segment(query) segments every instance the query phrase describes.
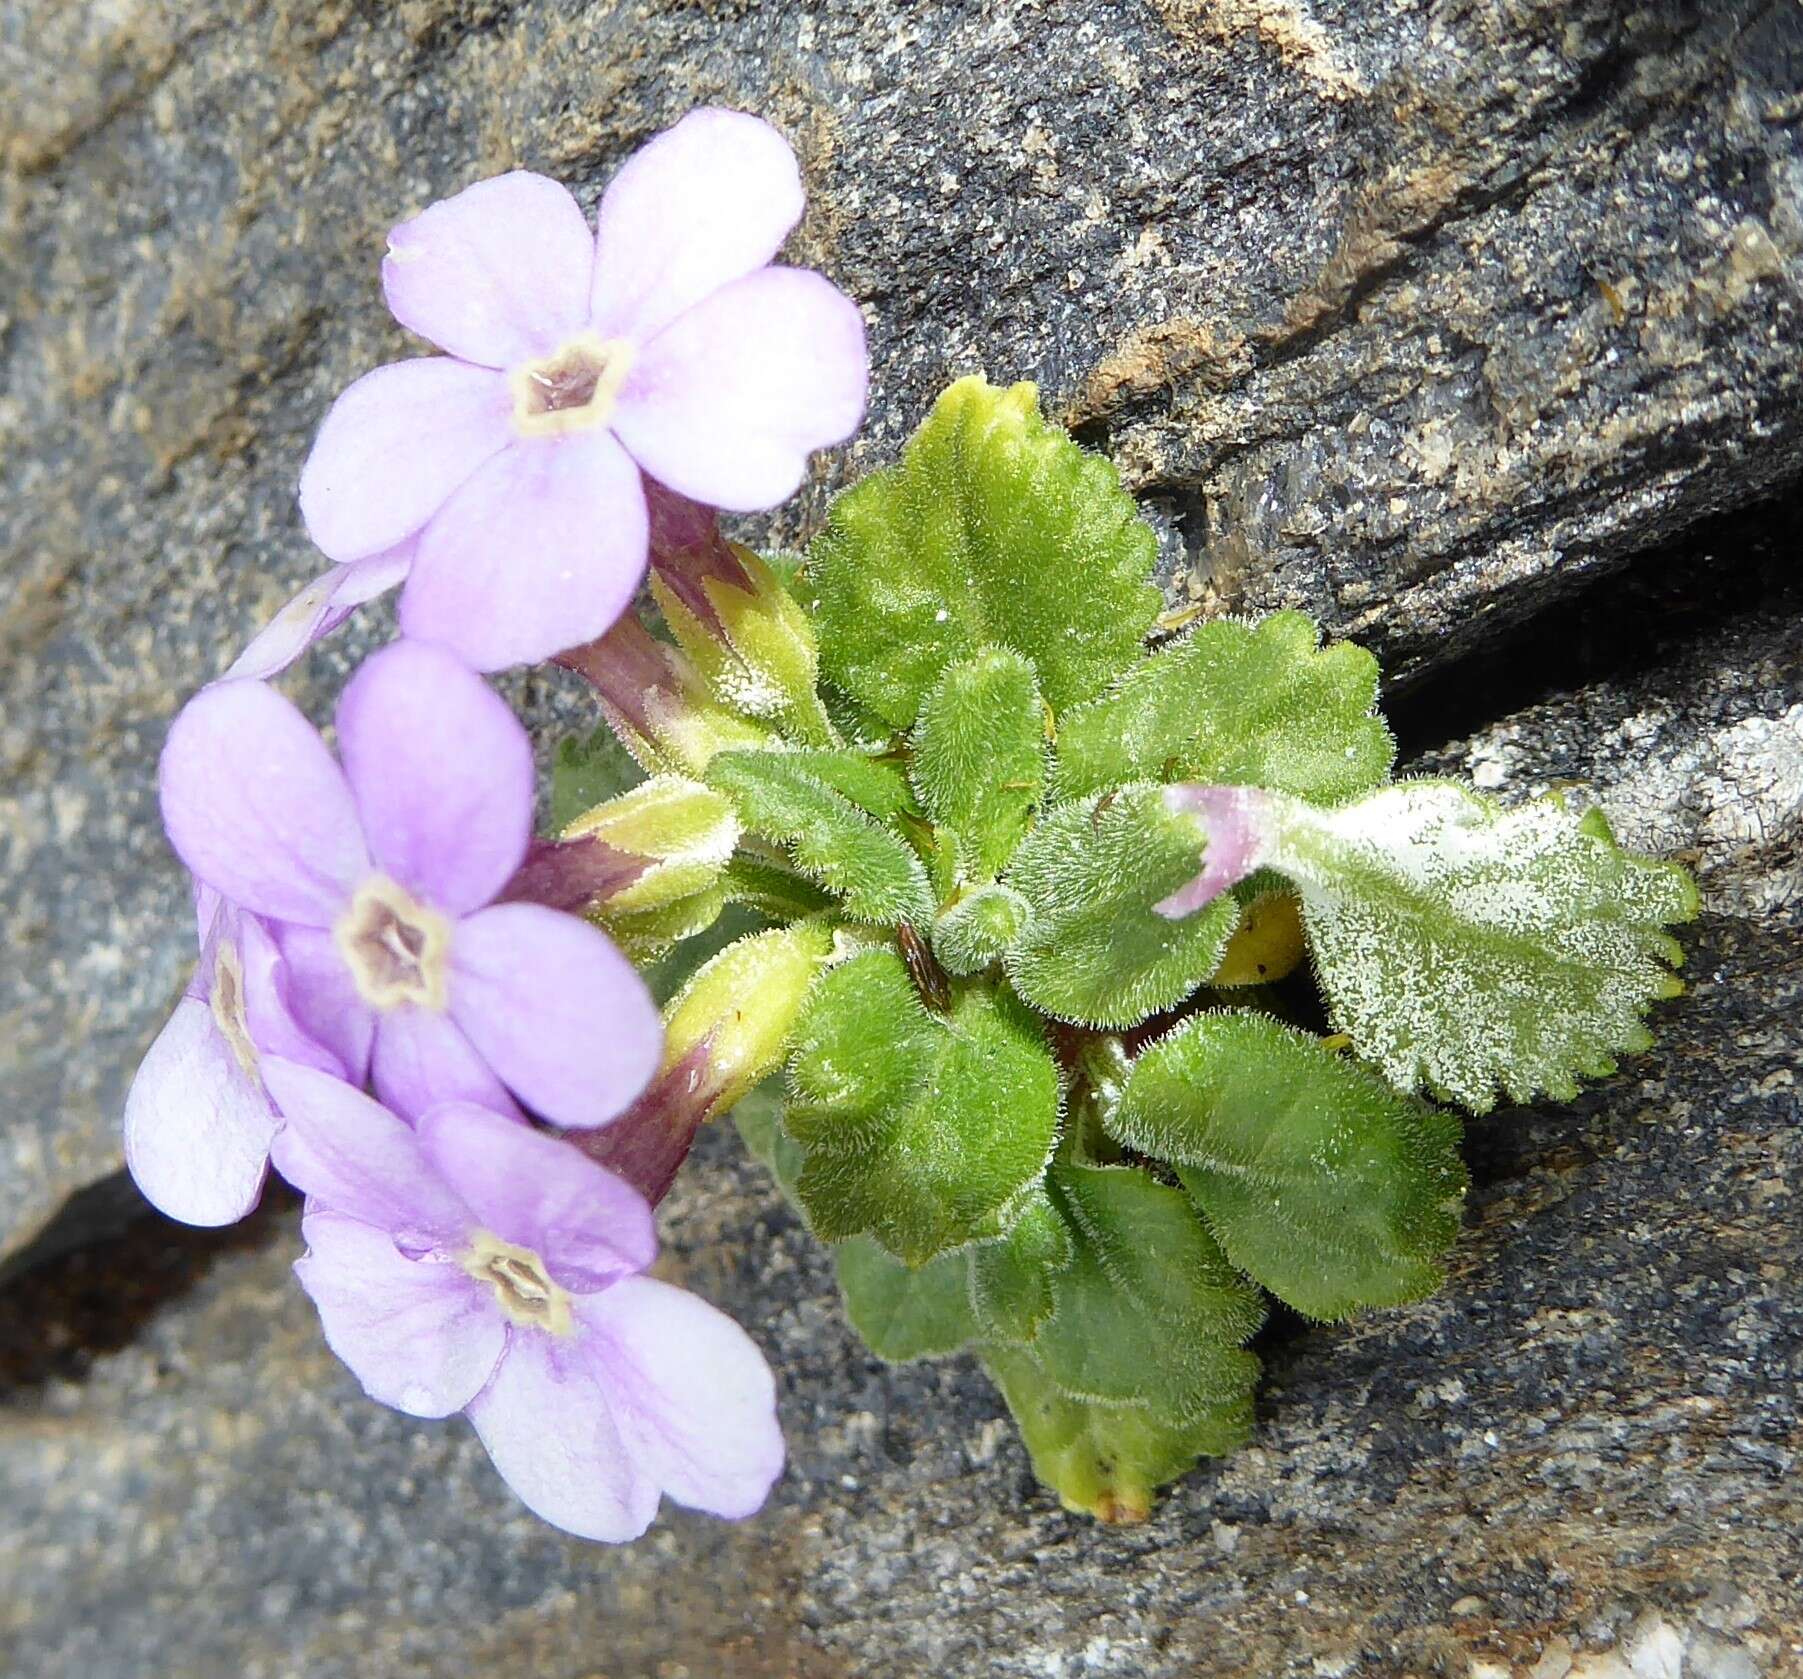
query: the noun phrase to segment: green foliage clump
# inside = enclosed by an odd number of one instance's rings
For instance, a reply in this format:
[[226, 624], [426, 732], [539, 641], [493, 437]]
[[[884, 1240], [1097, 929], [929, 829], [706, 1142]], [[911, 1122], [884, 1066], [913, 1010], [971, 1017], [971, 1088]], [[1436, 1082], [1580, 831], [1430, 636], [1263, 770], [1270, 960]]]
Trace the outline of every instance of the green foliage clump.
[[[1394, 742], [1376, 710], [1376, 662], [1294, 612], [1159, 635], [1153, 537], [1111, 468], [1041, 418], [1032, 388], [964, 379], [947, 391], [896, 464], [843, 492], [801, 567], [747, 566], [750, 593], [720, 600], [727, 653], [711, 650], [699, 619], [674, 624], [707, 717], [661, 719], [697, 779], [634, 794], [608, 784], [621, 761], [595, 744], [560, 759], [558, 820], [608, 832], [670, 805], [695, 836], [632, 835], [661, 865], [659, 911], [711, 955], [732, 917], [797, 930], [791, 978], [749, 986], [736, 1009], [777, 1019], [745, 1066], [784, 1068], [737, 1109], [741, 1133], [834, 1255], [850, 1321], [880, 1357], [902, 1361], [974, 1350], [1000, 1385], [1040, 1476], [1072, 1506], [1111, 1520], [1144, 1517], [1158, 1486], [1249, 1437], [1258, 1361], [1246, 1347], [1271, 1296], [1320, 1321], [1422, 1298], [1440, 1284], [1465, 1192], [1454, 1103], [1481, 1113], [1498, 1097], [1565, 1096], [1647, 1042], [1643, 1016], [1679, 988], [1668, 925], [1695, 913], [1684, 871], [1621, 851], [1600, 814], [1550, 799], [1509, 810], [1450, 782], [1391, 781]], [[1220, 889], [1186, 914], [1178, 893], [1217, 863]], [[1311, 972], [1333, 1036], [1305, 1028]], [[617, 795], [579, 818], [582, 798]]]

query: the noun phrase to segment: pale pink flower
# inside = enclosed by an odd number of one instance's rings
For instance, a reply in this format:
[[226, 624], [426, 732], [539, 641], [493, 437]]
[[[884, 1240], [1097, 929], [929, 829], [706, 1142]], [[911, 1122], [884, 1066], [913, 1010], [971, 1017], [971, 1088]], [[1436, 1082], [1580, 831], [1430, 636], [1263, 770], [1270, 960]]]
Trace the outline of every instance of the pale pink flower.
[[379, 367], [345, 390], [328, 415], [301, 476], [300, 505], [314, 542], [341, 565], [413, 546], [400, 612], [405, 634], [445, 645], [478, 670], [538, 661], [599, 636], [628, 608], [648, 563], [644, 475], [706, 505], [740, 512], [777, 505], [800, 486], [810, 452], [848, 438], [862, 417], [868, 375], [859, 309], [820, 275], [771, 263], [804, 207], [799, 170], [786, 141], [764, 121], [737, 112], [695, 111], [629, 159], [602, 197], [594, 234], [567, 188], [522, 171], [478, 183], [392, 230], [383, 287], [395, 318], [448, 353]]

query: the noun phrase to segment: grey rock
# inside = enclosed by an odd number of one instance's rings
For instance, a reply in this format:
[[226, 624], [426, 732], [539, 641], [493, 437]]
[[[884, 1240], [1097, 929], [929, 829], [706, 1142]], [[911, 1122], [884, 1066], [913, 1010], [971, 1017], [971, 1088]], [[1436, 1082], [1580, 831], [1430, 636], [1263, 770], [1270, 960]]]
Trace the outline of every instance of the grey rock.
[[[1803, 465], [1794, 345], [1803, 235], [1803, 24], [1790, 6], [1574, 0], [1164, 0], [1156, 6], [630, 7], [563, 0], [412, 0], [396, 6], [45, 1], [0, 9], [0, 65], [30, 96], [0, 104], [0, 1254], [38, 1262], [0, 1292], [0, 1671], [48, 1679], [359, 1679], [523, 1673], [538, 1679], [1145, 1676], [1639, 1672], [1682, 1648], [1689, 1672], [1803, 1673], [1797, 1448], [1803, 1351], [1798, 915], [1794, 502], [1730, 527], [1717, 590], [1690, 586], [1707, 544], [1626, 562], [1705, 516], [1763, 498]], [[516, 1507], [462, 1423], [417, 1424], [362, 1400], [287, 1274], [299, 1236], [280, 1196], [243, 1229], [213, 1236], [126, 1217], [114, 1130], [127, 1076], [186, 975], [185, 894], [155, 821], [153, 759], [173, 710], [313, 568], [291, 498], [311, 429], [344, 382], [408, 347], [381, 312], [374, 270], [388, 223], [479, 175], [521, 163], [568, 178], [588, 203], [630, 147], [696, 101], [719, 99], [773, 115], [802, 150], [814, 204], [793, 248], [869, 305], [877, 390], [866, 438], [763, 531], [795, 541], [845, 472], [888, 455], [952, 374], [1031, 377], [1087, 441], [1111, 448], [1165, 534], [1172, 587], [1211, 608], [1298, 604], [1374, 644], [1400, 679], [1405, 736], [1508, 797], [1573, 780], [1597, 791], [1631, 840], [1695, 851], [1710, 913], [1689, 935], [1691, 993], [1660, 1015], [1658, 1048], [1570, 1107], [1507, 1111], [1472, 1124], [1470, 1225], [1440, 1297], [1340, 1327], [1272, 1326], [1255, 1446], [1183, 1480], [1142, 1528], [1104, 1529], [1065, 1514], [1035, 1482], [997, 1398], [971, 1362], [883, 1368], [845, 1327], [826, 1259], [725, 1132], [711, 1133], [665, 1208], [665, 1271], [746, 1321], [778, 1369], [793, 1464], [768, 1512], [739, 1527], [676, 1512], [623, 1552], [566, 1541]], [[380, 611], [295, 684], [318, 715], [350, 660], [387, 631]], [[579, 712], [569, 688], [534, 674], [509, 685], [544, 739]]]
[[1803, 909], [1803, 585], [1794, 556], [1803, 509], [1793, 502], [1713, 525], [1672, 553], [1644, 561], [1635, 575], [1564, 606], [1555, 623], [1457, 668], [1425, 694], [1405, 697], [1398, 710], [1406, 725], [1445, 727], [1449, 718], [1491, 707], [1523, 681], [1550, 691], [1417, 759], [1414, 768], [1468, 778], [1477, 786], [1524, 797], [1556, 791], [1602, 805], [1623, 844], [1688, 862], [1696, 872], [1708, 908], [1754, 918]]
[[329, 1354], [287, 1269], [298, 1237], [286, 1208], [222, 1239], [154, 1224], [39, 1269], [0, 1296], [0, 1373], [13, 1379], [0, 1412], [0, 1671], [49, 1679], [387, 1679], [529, 1673], [536, 1679], [662, 1679], [671, 1676], [1041, 1679], [1047, 1675], [1520, 1673], [1548, 1653], [1648, 1663], [1684, 1642], [1712, 1672], [1797, 1673], [1803, 1593], [1795, 1568], [1803, 1489], [1795, 1470], [1803, 1343], [1799, 1005], [1798, 930], [1721, 916], [1692, 933], [1692, 993], [1663, 1016], [1659, 1048], [1570, 1108], [1499, 1113], [1471, 1126], [1475, 1189], [1449, 1286], [1431, 1302], [1332, 1328], [1282, 1324], [1262, 1337], [1268, 1368], [1254, 1445], [1179, 1482], [1145, 1526], [1109, 1529], [1066, 1514], [1035, 1481], [997, 1398], [969, 1360], [887, 1369], [867, 1356], [842, 1319], [826, 1258], [724, 1131], [712, 1131], [666, 1207], [666, 1273], [742, 1318], [778, 1370], [792, 1465], [768, 1511], [740, 1527], [668, 1510], [646, 1541], [618, 1552], [562, 1539], [514, 1506], [463, 1423], [419, 1424], [370, 1404]]
[[[1138, 0], [1107, 7], [1015, 0], [991, 6], [631, 6], [572, 0], [411, 0], [395, 5], [17, 1], [0, 8], [0, 64], [21, 95], [0, 104], [0, 945], [0, 1260], [27, 1247], [70, 1194], [117, 1167], [116, 1122], [130, 1070], [184, 981], [184, 889], [159, 837], [151, 776], [172, 711], [314, 569], [292, 495], [310, 434], [337, 389], [409, 345], [380, 308], [376, 266], [388, 224], [478, 176], [518, 164], [565, 177], [588, 204], [629, 149], [695, 102], [721, 100], [766, 112], [796, 140], [813, 195], [793, 256], [825, 268], [868, 306], [876, 382], [866, 437], [767, 528], [782, 541], [803, 535], [844, 473], [890, 453], [946, 379], [973, 368], [1038, 380], [1052, 409], [1113, 453], [1167, 536], [1173, 583], [1213, 606], [1301, 605], [1374, 643], [1399, 674], [1430, 671], [1702, 514], [1760, 496], [1799, 467], [1797, 288], [1803, 269], [1803, 22], [1791, 6], [1599, 0]], [[301, 683], [321, 707], [342, 659]]]

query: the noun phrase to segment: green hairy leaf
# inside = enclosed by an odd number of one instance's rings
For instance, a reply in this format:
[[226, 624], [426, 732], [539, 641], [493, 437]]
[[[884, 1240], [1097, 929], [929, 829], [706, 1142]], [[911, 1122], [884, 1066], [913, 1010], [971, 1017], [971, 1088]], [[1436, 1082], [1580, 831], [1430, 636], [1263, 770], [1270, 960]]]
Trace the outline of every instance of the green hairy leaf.
[[568, 736], [558, 744], [552, 771], [550, 829], [558, 834], [587, 811], [635, 787], [645, 779], [645, 773], [608, 726], [602, 725], [585, 737]]
[[1057, 782], [1059, 794], [1071, 798], [1128, 780], [1187, 781], [1257, 785], [1323, 803], [1336, 803], [1385, 781], [1394, 756], [1394, 739], [1374, 712], [1379, 674], [1375, 658], [1350, 642], [1320, 648], [1318, 627], [1303, 614], [1285, 611], [1253, 624], [1227, 619], [1210, 621], [1128, 670], [1108, 694], [1060, 718]]
[[1100, 1403], [1071, 1397], [1050, 1377], [1032, 1349], [990, 1343], [982, 1349], [982, 1358], [1013, 1413], [1039, 1478], [1058, 1493], [1066, 1507], [1108, 1522], [1142, 1522], [1150, 1513], [1155, 1488], [1191, 1470], [1200, 1455], [1225, 1455], [1247, 1442], [1252, 1432], [1253, 1409], [1250, 1391], [1201, 1410], [1181, 1421], [1164, 1417], [1148, 1405]]
[[796, 1184], [804, 1158], [801, 1149], [787, 1133], [783, 1125], [784, 1096], [781, 1077], [773, 1077], [765, 1081], [745, 1096], [732, 1110], [732, 1117], [741, 1139], [752, 1156], [770, 1171], [784, 1197], [797, 1211], [801, 1210]]
[[1294, 1308], [1318, 1319], [1338, 1319], [1362, 1307], [1400, 1304], [1429, 1294], [1443, 1280], [1439, 1259], [1457, 1236], [1465, 1176], [1458, 1152], [1461, 1127], [1455, 1116], [1398, 1094], [1377, 1074], [1325, 1048], [1312, 1036], [1255, 1013], [1198, 1015], [1143, 1051], [1134, 1064], [1108, 1129], [1122, 1144], [1173, 1163], [1232, 1262]]
[[948, 667], [926, 697], [913, 737], [913, 779], [928, 818], [955, 835], [961, 875], [966, 878], [991, 879], [1011, 857], [1042, 791], [1046, 768], [1045, 714], [1031, 664], [1018, 653], [990, 647], [969, 660]]
[[961, 1349], [977, 1333], [969, 1291], [969, 1262], [962, 1250], [944, 1254], [913, 1270], [867, 1236], [859, 1235], [840, 1244], [835, 1251], [836, 1268], [849, 1319], [875, 1354], [886, 1361], [898, 1363], [951, 1354]]
[[1017, 938], [1032, 914], [1026, 898], [1009, 886], [989, 885], [978, 888], [942, 912], [931, 931], [934, 953], [950, 975], [975, 975], [999, 960]]
[[1029, 901], [1033, 914], [1003, 962], [1023, 999], [1054, 1017], [1098, 1026], [1128, 1026], [1181, 1001], [1214, 972], [1236, 925], [1240, 908], [1226, 893], [1196, 914], [1173, 922], [1152, 907], [1198, 873], [1196, 825], [1166, 808], [1161, 789], [1142, 785], [1061, 805], [1045, 814], [1020, 847], [1006, 881]]
[[969, 1294], [975, 1317], [985, 1336], [1012, 1342], [1031, 1342], [1053, 1310], [1053, 1278], [1071, 1262], [1076, 1248], [1068, 1226], [1043, 1189], [1035, 1189], [1023, 1205], [1012, 1228], [1002, 1239], [969, 1249]]
[[1336, 1024], [1402, 1091], [1426, 1084], [1480, 1114], [1493, 1106], [1498, 1086], [1517, 1102], [1545, 1091], [1564, 1101], [1576, 1096], [1578, 1075], [1598, 1078], [1615, 1070], [1614, 1056], [1651, 1043], [1641, 1019], [1651, 1002], [1678, 994], [1681, 950], [1661, 928], [1696, 914], [1696, 890], [1683, 869], [1623, 853], [1598, 810], [1577, 811], [1556, 797], [1506, 810], [1482, 795], [1450, 782], [1416, 781], [1391, 786], [1339, 810], [1325, 811], [1273, 794], [1266, 862], [1296, 883], [1318, 974]]
[[980, 987], [965, 988], [946, 1015], [926, 1009], [899, 955], [874, 948], [848, 959], [817, 980], [792, 1041], [787, 1129], [806, 1152], [799, 1190], [813, 1228], [827, 1241], [867, 1232], [907, 1263], [918, 1266], [948, 1248], [1003, 1234], [1046, 1163], [1057, 1133], [1060, 1097], [1058, 1075], [1033, 1018], [1013, 1000]]
[[734, 751], [717, 754], [706, 772], [709, 783], [732, 798], [745, 827], [753, 833], [788, 844], [798, 866], [844, 898], [846, 912], [852, 919], [879, 924], [930, 920], [934, 906], [926, 872], [917, 854], [896, 833], [880, 825], [840, 788], [848, 784], [863, 797], [886, 798], [890, 779], [879, 766], [859, 758], [860, 770], [851, 769], [852, 754], [767, 751]]
[[854, 751], [841, 749], [786, 752], [787, 767], [799, 770], [833, 789], [858, 808], [879, 821], [892, 822], [906, 815], [919, 815], [908, 779], [901, 766]]
[[1053, 1278], [1053, 1310], [1034, 1343], [1035, 1357], [1067, 1395], [1109, 1403], [1143, 1403], [1170, 1420], [1188, 1420], [1249, 1393], [1257, 1378], [1258, 1360], [1240, 1345], [1260, 1323], [1264, 1311], [1258, 1291], [1233, 1269], [1185, 1194], [1132, 1167], [1089, 1167], [1060, 1163], [1048, 1174], [1049, 1195], [1077, 1238], [1071, 1263]]
[[927, 691], [947, 666], [994, 644], [1010, 648], [1032, 661], [1042, 693], [1057, 712], [1097, 694], [1134, 659], [1159, 610], [1160, 596], [1150, 581], [1157, 543], [1107, 460], [1080, 450], [1064, 432], [1041, 419], [1032, 385], [998, 389], [973, 376], [950, 386], [892, 468], [876, 473], [835, 499], [801, 582], [801, 593], [814, 615], [825, 678], [897, 731], [913, 726]]

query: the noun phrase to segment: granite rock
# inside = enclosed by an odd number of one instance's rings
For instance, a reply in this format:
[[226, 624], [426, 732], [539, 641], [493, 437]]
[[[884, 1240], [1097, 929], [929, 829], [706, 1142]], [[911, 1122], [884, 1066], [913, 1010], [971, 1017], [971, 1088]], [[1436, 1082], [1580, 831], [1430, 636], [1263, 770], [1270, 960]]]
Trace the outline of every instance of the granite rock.
[[969, 1360], [888, 1369], [870, 1358], [844, 1323], [825, 1257], [723, 1131], [713, 1131], [666, 1207], [667, 1273], [746, 1321], [778, 1370], [792, 1465], [768, 1511], [740, 1527], [668, 1511], [646, 1541], [618, 1552], [567, 1540], [528, 1518], [502, 1489], [465, 1424], [419, 1424], [366, 1402], [328, 1352], [287, 1269], [298, 1243], [291, 1209], [220, 1238], [153, 1224], [37, 1269], [0, 1296], [0, 1503], [0, 1670], [50, 1679], [385, 1679], [530, 1674], [533, 1679], [919, 1679], [1043, 1679], [1047, 1675], [1492, 1675], [1659, 1675], [1633, 1658], [1690, 1649], [1695, 1673], [1803, 1674], [1799, 1393], [1803, 1380], [1803, 1128], [1799, 1128], [1798, 929], [1712, 915], [1691, 934], [1692, 992], [1662, 1020], [1659, 1048], [1571, 1107], [1502, 1112], [1471, 1127], [1475, 1191], [1448, 1287], [1431, 1302], [1334, 1328], [1280, 1324], [1260, 1338], [1268, 1366], [1254, 1445], [1179, 1482], [1145, 1526], [1111, 1529], [1065, 1514], [1035, 1480], [996, 1396]]
[[[1803, 462], [1794, 342], [1803, 246], [1803, 24], [1791, 6], [1585, 0], [1176, 0], [909, 7], [583, 4], [578, 0], [405, 0], [394, 6], [0, 0], [0, 105], [0, 1265], [1, 1671], [48, 1679], [321, 1679], [521, 1673], [536, 1679], [860, 1679], [1390, 1675], [1586, 1679], [1803, 1675], [1803, 1421], [1798, 768], [1797, 500], [1694, 528], [1783, 488]], [[380, 310], [374, 267], [389, 222], [479, 175], [520, 164], [569, 178], [587, 204], [632, 145], [704, 99], [761, 109], [796, 139], [814, 198], [793, 248], [868, 305], [877, 388], [867, 436], [763, 532], [795, 540], [845, 472], [889, 453], [953, 373], [1032, 377], [1086, 440], [1113, 450], [1164, 534], [1171, 592], [1218, 609], [1301, 604], [1385, 655], [1415, 766], [1469, 773], [1507, 798], [1573, 782], [1595, 791], [1631, 841], [1690, 853], [1706, 889], [1684, 998], [1661, 1013], [1658, 1048], [1573, 1105], [1493, 1113], [1469, 1129], [1475, 1189], [1449, 1287], [1431, 1302], [1332, 1328], [1271, 1325], [1254, 1446], [1183, 1480], [1144, 1527], [1108, 1530], [1065, 1514], [1035, 1482], [996, 1396], [971, 1362], [884, 1368], [845, 1327], [826, 1259], [724, 1130], [710, 1134], [666, 1207], [664, 1271], [747, 1322], [777, 1368], [793, 1463], [768, 1512], [738, 1527], [670, 1511], [642, 1544], [618, 1552], [562, 1539], [514, 1505], [462, 1423], [417, 1424], [362, 1400], [287, 1274], [299, 1237], [287, 1199], [220, 1235], [144, 1220], [117, 1172], [116, 1118], [128, 1072], [181, 986], [190, 954], [183, 889], [156, 825], [152, 766], [169, 715], [313, 568], [291, 501], [309, 433], [338, 387], [406, 346]], [[390, 627], [380, 610], [294, 685], [319, 715], [351, 658]], [[575, 714], [569, 689], [537, 674], [508, 685], [543, 737]]]
[[[825, 268], [867, 306], [876, 375], [870, 427], [771, 528], [783, 540], [806, 532], [838, 477], [891, 451], [947, 378], [973, 368], [1039, 380], [1051, 408], [1115, 455], [1164, 532], [1172, 590], [1234, 609], [1296, 603], [1373, 642], [1398, 673], [1429, 672], [1708, 511], [1747, 503], [1795, 473], [1801, 457], [1795, 330], [1803, 245], [1803, 18], [1766, 0], [1392, 0], [1134, 0], [1106, 7], [1021, 0], [989, 6], [653, 5], [563, 0], [281, 0], [249, 10], [228, 0], [13, 0], [0, 6], [0, 107], [0, 942], [0, 1262], [32, 1241], [67, 1197], [113, 1169], [124, 1080], [180, 987], [188, 960], [182, 885], [157, 831], [151, 773], [171, 712], [314, 567], [292, 505], [300, 460], [330, 397], [361, 370], [410, 348], [379, 305], [376, 267], [387, 225], [478, 176], [520, 164], [567, 178], [587, 204], [631, 147], [698, 101], [757, 108], [795, 139], [813, 196], [792, 255]], [[343, 664], [328, 661], [301, 689], [317, 707]]]
[[[1803, 508], [1794, 502], [1711, 527], [1704, 546], [1650, 556], [1534, 635], [1408, 693], [1397, 710], [1407, 739], [1460, 729], [1408, 767], [1473, 773], [1507, 799], [1581, 781], [1631, 830], [1648, 809], [1697, 857], [1707, 913], [1685, 936], [1690, 994], [1660, 1012], [1656, 1048], [1573, 1105], [1504, 1110], [1469, 1126], [1474, 1189], [1448, 1287], [1430, 1302], [1329, 1328], [1280, 1317], [1257, 1342], [1268, 1367], [1252, 1447], [1179, 1482], [1145, 1526], [1112, 1530], [1066, 1514], [1035, 1480], [998, 1398], [969, 1359], [890, 1369], [873, 1360], [845, 1324], [827, 1259], [725, 1129], [710, 1132], [664, 1208], [665, 1274], [713, 1299], [752, 1328], [778, 1372], [792, 1465], [768, 1511], [740, 1527], [669, 1511], [643, 1543], [616, 1552], [564, 1540], [514, 1506], [463, 1424], [418, 1424], [369, 1404], [327, 1351], [288, 1270], [299, 1236], [286, 1196], [237, 1231], [201, 1234], [153, 1220], [35, 1266], [0, 1294], [0, 1578], [0, 1670], [49, 1679], [367, 1679], [525, 1672], [537, 1679], [851, 1679], [1372, 1675], [1498, 1679], [1782, 1679], [1802, 1675], [1803, 1381], [1802, 907], [1777, 888], [1796, 867], [1788, 828], [1755, 845], [1719, 817], [1715, 744], [1782, 729], [1802, 697], [1793, 552]], [[1654, 752], [1623, 762], [1644, 716], [1660, 718]]]

